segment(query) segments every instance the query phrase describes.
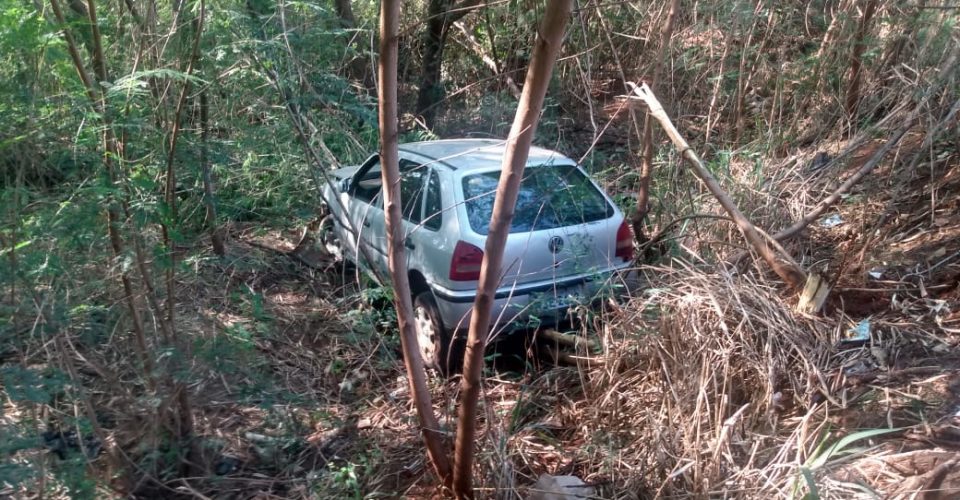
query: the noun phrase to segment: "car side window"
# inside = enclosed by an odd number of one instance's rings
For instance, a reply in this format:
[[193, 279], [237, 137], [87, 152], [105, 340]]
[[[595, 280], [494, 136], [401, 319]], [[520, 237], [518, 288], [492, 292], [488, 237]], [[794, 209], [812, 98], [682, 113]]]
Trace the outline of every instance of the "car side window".
[[428, 181], [427, 190], [425, 201], [424, 218], [423, 226], [431, 230], [436, 231], [440, 229], [442, 224], [442, 203], [439, 177], [436, 171], [431, 171]]
[[422, 219], [422, 208], [424, 185], [424, 181], [428, 171], [427, 167], [405, 159], [400, 159], [400, 165], [401, 181], [400, 186], [401, 206], [404, 219], [414, 224], [419, 224]]
[[353, 194], [356, 198], [372, 204], [376, 202], [382, 187], [381, 166], [379, 156], [371, 161], [375, 162], [367, 169], [354, 181]]

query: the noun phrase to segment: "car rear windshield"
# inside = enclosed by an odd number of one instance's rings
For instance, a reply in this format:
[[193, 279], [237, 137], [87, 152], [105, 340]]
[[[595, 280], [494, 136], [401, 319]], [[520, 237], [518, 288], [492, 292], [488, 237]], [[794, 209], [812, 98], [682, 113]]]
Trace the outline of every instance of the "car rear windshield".
[[[613, 215], [613, 209], [602, 194], [578, 168], [572, 165], [546, 165], [526, 168], [519, 192], [510, 233], [552, 229], [606, 219]], [[478, 234], [487, 236], [493, 208], [500, 171], [466, 175], [462, 181], [464, 197], [470, 226]]]

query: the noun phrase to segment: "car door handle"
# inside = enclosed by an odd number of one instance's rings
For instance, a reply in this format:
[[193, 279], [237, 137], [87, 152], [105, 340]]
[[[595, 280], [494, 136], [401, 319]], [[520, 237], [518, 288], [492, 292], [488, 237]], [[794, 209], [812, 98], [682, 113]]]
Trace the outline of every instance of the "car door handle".
[[417, 247], [415, 245], [410, 238], [411, 237], [408, 237], [404, 239], [404, 246], [408, 249], [413, 250]]
[[366, 219], [365, 218], [362, 222], [362, 225], [369, 228], [371, 225], [370, 221]]

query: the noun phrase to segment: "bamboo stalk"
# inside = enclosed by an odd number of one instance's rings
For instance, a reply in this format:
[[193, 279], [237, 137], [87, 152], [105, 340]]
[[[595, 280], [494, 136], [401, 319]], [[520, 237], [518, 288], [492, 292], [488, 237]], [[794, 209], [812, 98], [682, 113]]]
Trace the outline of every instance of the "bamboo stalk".
[[549, 345], [543, 346], [555, 365], [581, 366], [588, 367], [600, 366], [606, 364], [606, 358], [589, 356], [580, 356], [568, 353]]
[[589, 339], [575, 335], [564, 334], [550, 328], [539, 331], [539, 335], [558, 344], [574, 348], [575, 349], [582, 346], [586, 348], [589, 351], [594, 351], [600, 348], [599, 344], [595, 340]]
[[398, 85], [397, 80], [400, 10], [400, 0], [385, 0], [381, 2], [380, 25], [380, 57], [378, 69], [379, 93], [379, 118], [383, 191], [389, 271], [394, 290], [394, 300], [400, 331], [401, 346], [412, 397], [429, 458], [434, 470], [445, 486], [450, 484], [452, 479], [451, 465], [446, 444], [434, 411], [430, 392], [427, 384], [425, 368], [418, 347], [411, 290], [405, 264], [404, 231], [401, 210], [401, 198], [398, 141], [397, 100]]

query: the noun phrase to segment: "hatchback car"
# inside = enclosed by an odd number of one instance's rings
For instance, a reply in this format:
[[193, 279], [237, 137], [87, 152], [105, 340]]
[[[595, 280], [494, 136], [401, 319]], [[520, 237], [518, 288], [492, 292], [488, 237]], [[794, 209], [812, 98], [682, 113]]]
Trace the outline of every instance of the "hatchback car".
[[[484, 139], [457, 139], [400, 144], [401, 198], [408, 274], [413, 298], [417, 334], [424, 363], [445, 373], [456, 370], [462, 362], [464, 341], [476, 292], [506, 142]], [[621, 211], [576, 162], [554, 151], [533, 147], [529, 154], [506, 247], [490, 324], [505, 331], [532, 324], [546, 325], [563, 320], [570, 306], [587, 303], [609, 288], [610, 276], [630, 266], [633, 256], [633, 237]], [[387, 276], [387, 237], [381, 191], [382, 183], [380, 158], [376, 153], [361, 165], [335, 170], [336, 182], [326, 187], [325, 199], [331, 201], [318, 232], [318, 242], [329, 255], [359, 264], [375, 266]], [[358, 246], [365, 245], [372, 263], [364, 263]]]

